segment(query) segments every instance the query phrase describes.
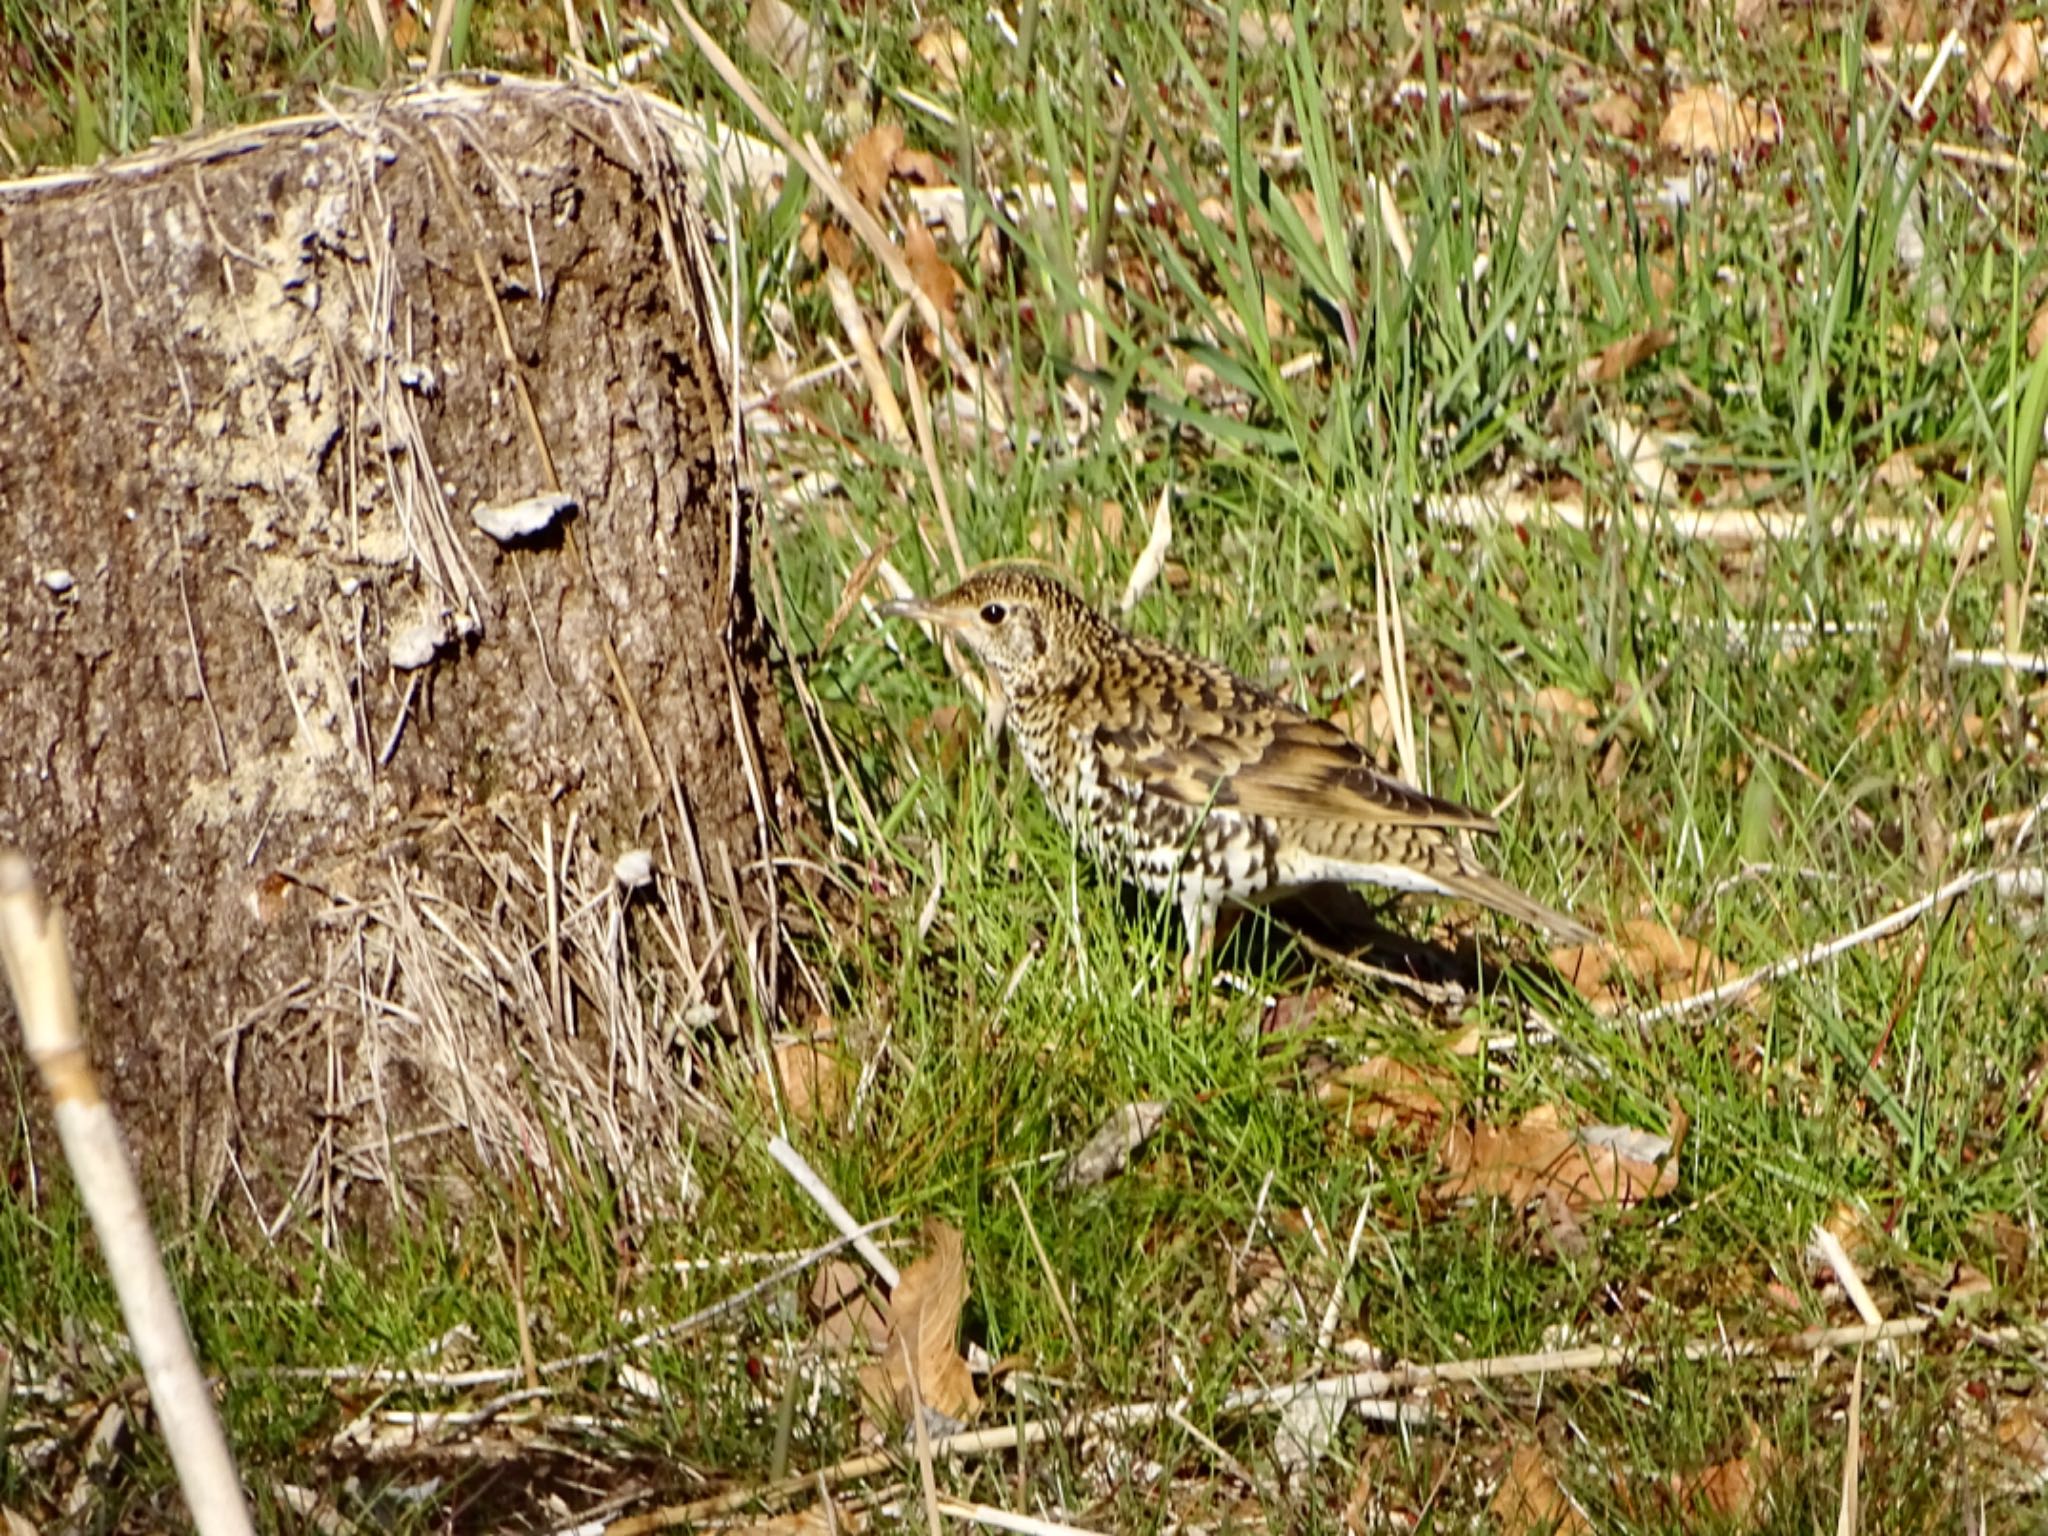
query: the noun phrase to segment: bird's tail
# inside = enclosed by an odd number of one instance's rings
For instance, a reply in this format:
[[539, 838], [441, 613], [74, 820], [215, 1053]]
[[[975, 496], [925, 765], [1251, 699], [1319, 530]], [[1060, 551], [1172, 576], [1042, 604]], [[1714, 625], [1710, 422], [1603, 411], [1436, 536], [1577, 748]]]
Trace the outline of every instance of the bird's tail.
[[1433, 878], [1444, 886], [1454, 897], [1473, 901], [1546, 932], [1562, 943], [1581, 945], [1599, 943], [1599, 936], [1590, 928], [1567, 915], [1544, 905], [1507, 883], [1481, 870], [1468, 867], [1455, 872], [1433, 871]]

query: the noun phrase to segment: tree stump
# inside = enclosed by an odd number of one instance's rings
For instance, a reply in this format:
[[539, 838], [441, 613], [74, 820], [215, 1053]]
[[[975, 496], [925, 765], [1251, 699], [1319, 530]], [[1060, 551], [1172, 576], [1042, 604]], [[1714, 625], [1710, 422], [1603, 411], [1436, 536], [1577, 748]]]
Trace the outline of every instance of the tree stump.
[[617, 1178], [643, 1212], [684, 1204], [695, 1045], [778, 988], [775, 856], [803, 821], [752, 591], [737, 428], [705, 242], [674, 141], [688, 120], [653, 98], [535, 82], [434, 86], [0, 189], [0, 840], [25, 852], [69, 918], [94, 1053], [152, 1187], [196, 1218], [231, 1201], [273, 1232], [312, 1216], [328, 1229], [448, 1174], [533, 1178], [544, 1193], [571, 1162]]

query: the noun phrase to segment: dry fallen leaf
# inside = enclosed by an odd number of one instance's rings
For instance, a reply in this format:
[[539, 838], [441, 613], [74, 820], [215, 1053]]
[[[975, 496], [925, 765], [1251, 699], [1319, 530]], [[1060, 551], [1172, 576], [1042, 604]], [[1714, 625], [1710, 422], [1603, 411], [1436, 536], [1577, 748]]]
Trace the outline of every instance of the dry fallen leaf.
[[1586, 114], [1596, 126], [1611, 136], [1626, 139], [1634, 139], [1641, 129], [1641, 111], [1634, 99], [1625, 93], [1613, 92], [1587, 107]]
[[888, 1312], [889, 1328], [880, 1363], [861, 1372], [861, 1382], [868, 1395], [907, 1419], [914, 1399], [931, 1412], [956, 1425], [972, 1421], [980, 1406], [966, 1363], [955, 1344], [968, 1291], [965, 1251], [959, 1231], [936, 1219], [926, 1226], [927, 1252], [905, 1269], [891, 1297]]
[[1445, 1199], [1491, 1194], [1518, 1206], [1540, 1197], [1556, 1202], [1561, 1213], [1575, 1215], [1593, 1209], [1621, 1209], [1672, 1193], [1678, 1183], [1677, 1158], [1686, 1130], [1686, 1117], [1674, 1107], [1672, 1131], [1668, 1139], [1623, 1127], [1587, 1127], [1575, 1131], [1560, 1125], [1555, 1109], [1537, 1109], [1513, 1127], [1454, 1128], [1443, 1153], [1447, 1176], [1437, 1188]]
[[842, 1257], [822, 1263], [814, 1276], [808, 1298], [810, 1310], [817, 1320], [813, 1340], [833, 1353], [870, 1352], [879, 1353], [888, 1336], [888, 1321], [868, 1286], [869, 1273], [864, 1266]]
[[2044, 346], [2048, 346], [2048, 301], [2044, 301], [2032, 317], [2026, 335], [2026, 349], [2029, 357], [2033, 358], [2039, 355]]
[[1270, 44], [1285, 47], [1292, 46], [1295, 34], [1292, 16], [1283, 11], [1264, 13], [1246, 10], [1239, 14], [1238, 29], [1240, 42], [1248, 51], [1259, 52]]
[[1317, 1085], [1316, 1098], [1324, 1108], [1343, 1113], [1351, 1135], [1369, 1137], [1397, 1129], [1418, 1133], [1418, 1139], [1428, 1138], [1462, 1103], [1462, 1090], [1456, 1078], [1440, 1070], [1376, 1056], [1336, 1072]]
[[957, 27], [946, 21], [936, 21], [925, 27], [916, 37], [913, 45], [918, 55], [932, 71], [942, 90], [948, 93], [958, 93], [964, 73], [972, 63], [972, 52], [967, 40]]
[[904, 146], [904, 130], [898, 123], [886, 122], [877, 124], [850, 147], [841, 162], [841, 176], [849, 192], [869, 211], [878, 215], [896, 155]]
[[930, 230], [920, 222], [912, 222], [905, 233], [904, 255], [915, 281], [950, 329], [955, 327], [960, 280], [949, 264], [940, 255]]
[[1616, 341], [1580, 365], [1579, 376], [1584, 383], [1598, 384], [1618, 381], [1632, 369], [1671, 345], [1676, 338], [1676, 332], [1668, 327], [1653, 327]]
[[1730, 92], [1724, 85], [1712, 84], [1689, 88], [1676, 94], [1658, 134], [1658, 146], [1692, 158], [1710, 157], [1729, 158], [1741, 156], [1776, 143], [1780, 133], [1777, 112]]
[[846, 1059], [828, 1043], [793, 1042], [774, 1049], [773, 1078], [766, 1067], [755, 1074], [755, 1093], [765, 1109], [774, 1112], [776, 1080], [780, 1083], [783, 1104], [791, 1121], [806, 1126], [836, 1121], [845, 1109], [850, 1073]]
[[784, 0], [751, 0], [745, 31], [746, 41], [790, 79], [802, 79], [810, 47], [810, 26], [803, 16]]
[[2017, 20], [2008, 23], [1998, 35], [1970, 79], [1968, 89], [1973, 101], [1982, 107], [1998, 92], [2015, 98], [2027, 91], [2039, 76], [2041, 61], [2041, 42], [2033, 23]]
[[1532, 1442], [1518, 1446], [1513, 1452], [1499, 1488], [1488, 1507], [1503, 1536], [1592, 1536], [1593, 1528], [1588, 1519], [1555, 1480], [1541, 1447]]
[[2026, 1270], [2029, 1251], [2027, 1232], [2012, 1217], [2002, 1212], [1985, 1212], [1970, 1221], [1968, 1230], [1972, 1238], [1983, 1247], [1986, 1266], [1999, 1285], [2011, 1286], [2017, 1283]]
[[1132, 1156], [1156, 1130], [1167, 1114], [1167, 1104], [1156, 1101], [1140, 1101], [1126, 1104], [1114, 1111], [1067, 1163], [1056, 1182], [1062, 1187], [1091, 1187], [1123, 1172]]
[[858, 271], [860, 258], [859, 249], [842, 223], [835, 219], [820, 225], [818, 235], [818, 245], [826, 261], [831, 267], [850, 275]]
[[954, 178], [950, 168], [940, 157], [927, 150], [904, 148], [898, 150], [893, 160], [892, 171], [897, 178], [914, 186], [932, 188], [953, 186]]
[[1729, 966], [1701, 944], [1648, 919], [1633, 919], [1623, 922], [1610, 938], [1593, 944], [1555, 949], [1549, 956], [1550, 965], [1589, 1002], [1596, 1013], [1614, 1013], [1629, 1005], [1628, 984], [1632, 982], [1666, 1002], [1718, 986], [1730, 978]]
[[1673, 1475], [1670, 1485], [1672, 1497], [1682, 1514], [1690, 1514], [1696, 1508], [1724, 1521], [1742, 1521], [1764, 1512], [1770, 1487], [1782, 1461], [1781, 1452], [1751, 1421], [1746, 1428], [1747, 1443], [1741, 1453], [1688, 1475]]
[[859, 1507], [821, 1504], [803, 1510], [791, 1512], [742, 1525], [720, 1527], [724, 1536], [832, 1536], [836, 1532], [857, 1533], [868, 1530], [868, 1517]]
[[1536, 690], [1529, 699], [1529, 709], [1553, 732], [1567, 737], [1578, 745], [1591, 746], [1599, 737], [1594, 723], [1599, 711], [1592, 701], [1563, 686], [1553, 685]]

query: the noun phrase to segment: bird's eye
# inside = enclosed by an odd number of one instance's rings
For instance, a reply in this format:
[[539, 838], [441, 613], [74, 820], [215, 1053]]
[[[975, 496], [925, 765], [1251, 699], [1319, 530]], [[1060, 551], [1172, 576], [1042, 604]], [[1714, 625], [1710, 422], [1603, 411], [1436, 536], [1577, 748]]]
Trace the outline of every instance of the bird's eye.
[[992, 627], [1001, 624], [1006, 614], [1006, 607], [1002, 604], [993, 602], [984, 606], [979, 613], [983, 622]]

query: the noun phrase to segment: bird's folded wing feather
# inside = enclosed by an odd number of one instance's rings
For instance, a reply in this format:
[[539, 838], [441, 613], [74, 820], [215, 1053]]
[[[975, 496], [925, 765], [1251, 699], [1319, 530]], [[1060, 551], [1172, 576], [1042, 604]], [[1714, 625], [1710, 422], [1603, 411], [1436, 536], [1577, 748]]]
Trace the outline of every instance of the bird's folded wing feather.
[[1188, 675], [1168, 678], [1094, 733], [1104, 771], [1144, 791], [1194, 807], [1225, 808], [1249, 815], [1493, 831], [1496, 823], [1486, 815], [1430, 795], [1375, 770], [1360, 748], [1339, 729], [1224, 671], [1190, 661]]

